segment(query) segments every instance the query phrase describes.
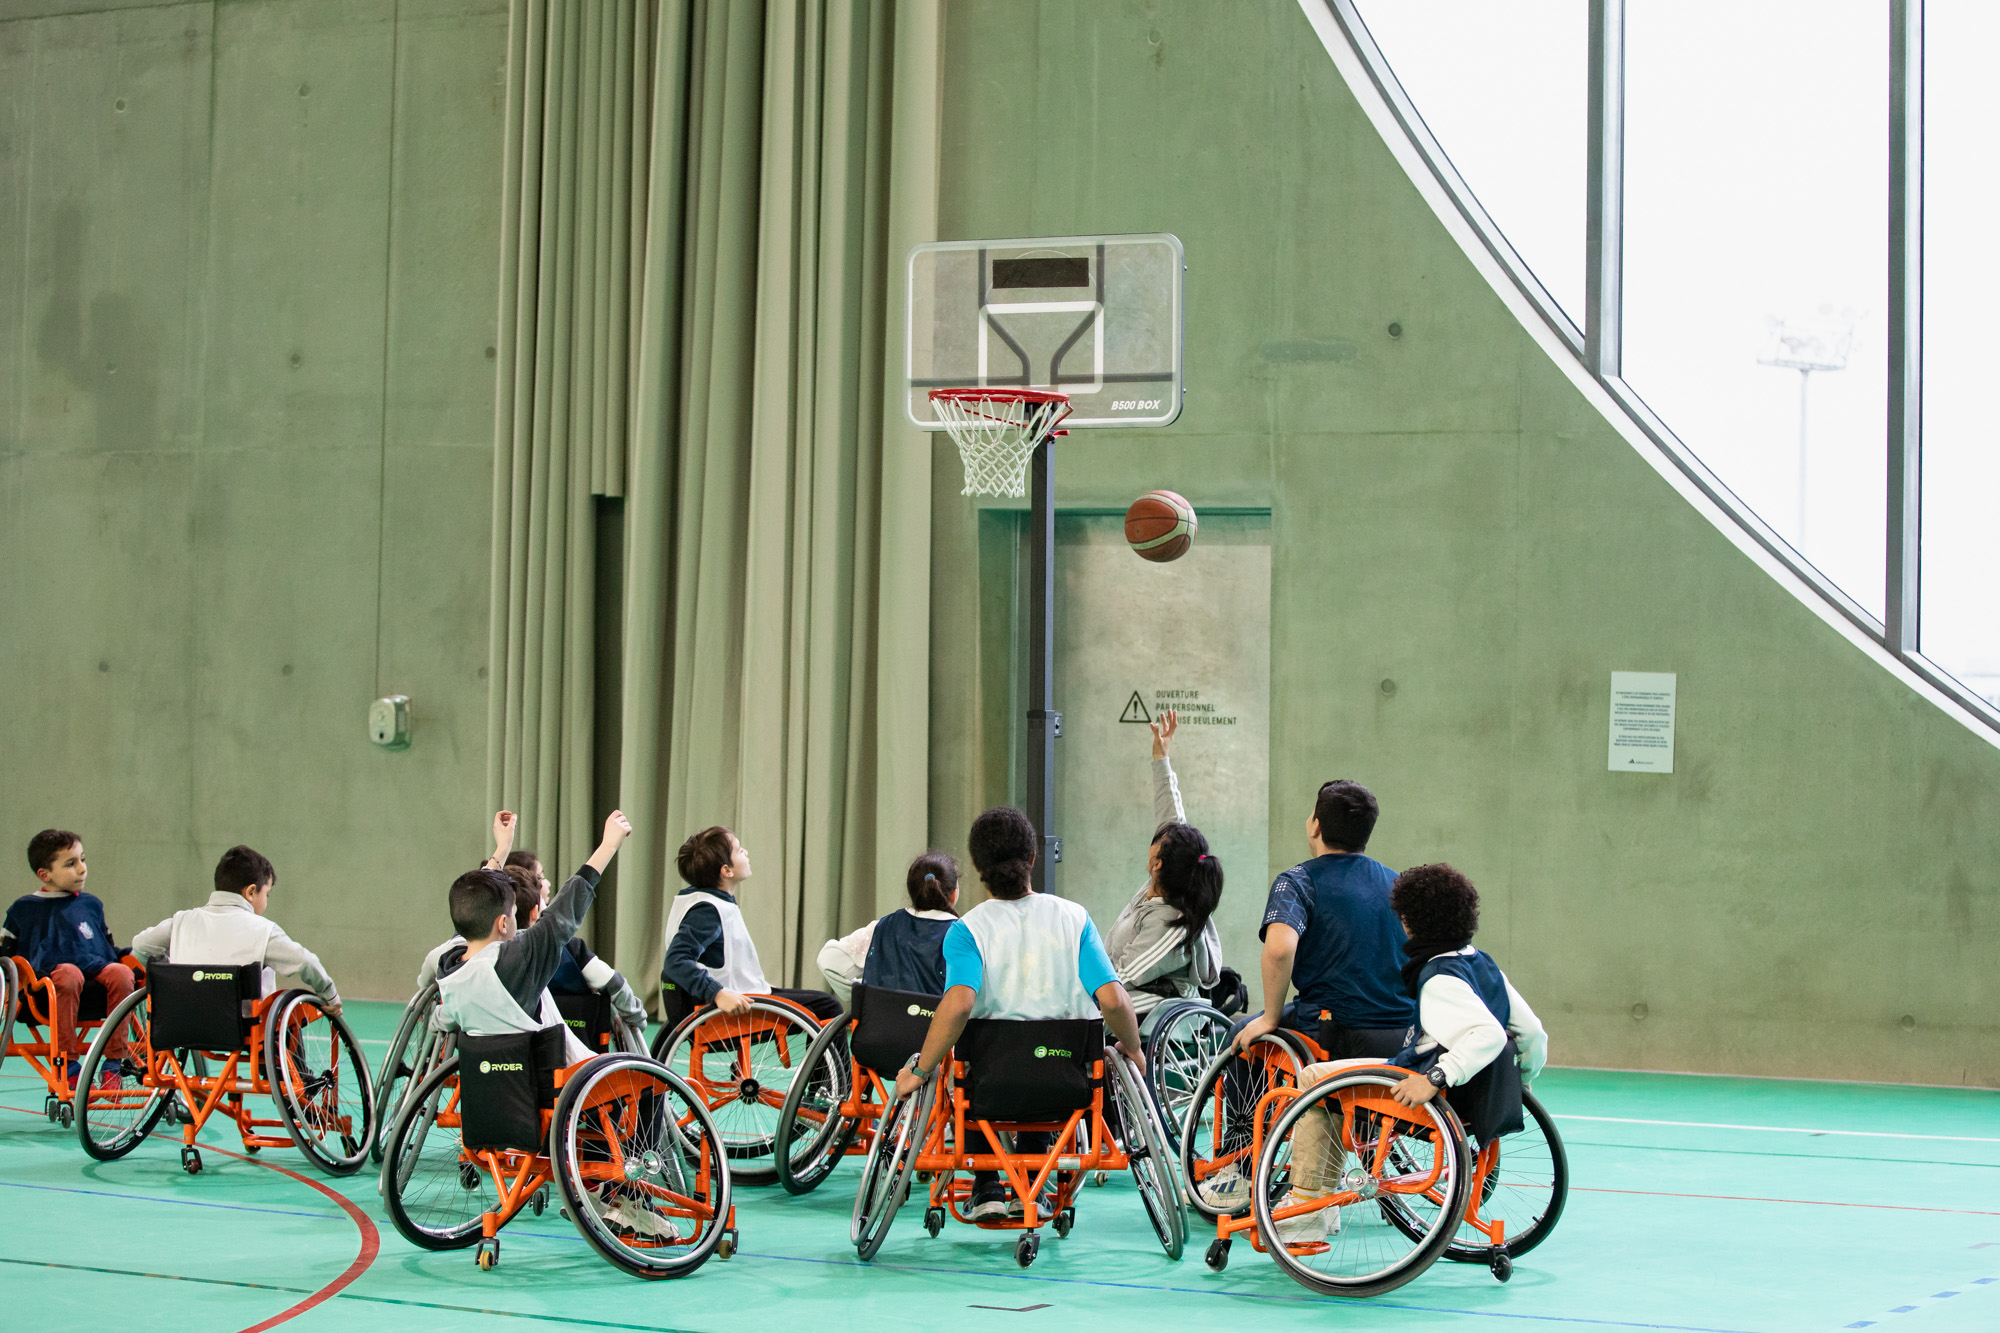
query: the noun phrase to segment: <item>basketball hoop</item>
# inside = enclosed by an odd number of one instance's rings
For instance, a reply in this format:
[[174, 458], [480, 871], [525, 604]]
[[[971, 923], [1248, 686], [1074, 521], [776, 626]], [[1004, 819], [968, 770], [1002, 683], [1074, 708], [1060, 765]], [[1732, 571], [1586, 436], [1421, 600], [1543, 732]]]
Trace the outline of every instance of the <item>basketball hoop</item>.
[[1070, 413], [1069, 397], [1061, 393], [1019, 388], [949, 388], [932, 390], [928, 395], [937, 416], [957, 444], [965, 472], [963, 495], [1025, 497], [1032, 450]]

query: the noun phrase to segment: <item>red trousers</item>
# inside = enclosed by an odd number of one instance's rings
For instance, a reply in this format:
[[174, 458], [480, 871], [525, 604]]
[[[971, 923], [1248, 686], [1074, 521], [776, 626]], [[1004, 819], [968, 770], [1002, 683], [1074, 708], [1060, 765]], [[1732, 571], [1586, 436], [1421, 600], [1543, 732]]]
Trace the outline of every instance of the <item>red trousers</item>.
[[[55, 1034], [58, 1051], [70, 1058], [80, 1058], [86, 1048], [77, 1030], [77, 1015], [85, 978], [80, 969], [70, 964], [59, 964], [46, 975], [56, 988]], [[94, 978], [106, 991], [107, 1014], [132, 993], [135, 981], [132, 969], [121, 963], [112, 963], [100, 969]], [[107, 1043], [106, 1056], [112, 1059], [123, 1059], [129, 1054], [124, 1032], [119, 1030]]]

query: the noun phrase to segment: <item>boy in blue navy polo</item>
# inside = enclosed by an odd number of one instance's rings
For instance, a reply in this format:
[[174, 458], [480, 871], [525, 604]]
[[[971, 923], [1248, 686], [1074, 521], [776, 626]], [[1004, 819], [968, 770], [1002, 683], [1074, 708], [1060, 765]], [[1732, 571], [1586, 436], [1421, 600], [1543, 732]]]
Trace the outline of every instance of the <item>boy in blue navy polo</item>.
[[[42, 887], [14, 901], [0, 927], [0, 952], [25, 957], [35, 973], [49, 979], [57, 989], [54, 1020], [56, 1049], [68, 1063], [67, 1080], [73, 1088], [84, 1049], [76, 1019], [85, 980], [94, 980], [106, 991], [107, 1013], [131, 993], [135, 978], [111, 939], [100, 900], [84, 890], [88, 869], [79, 836], [67, 830], [44, 829], [29, 842], [28, 860]], [[118, 1085], [121, 1063], [128, 1053], [122, 1030], [107, 1043], [102, 1079], [107, 1086]]]

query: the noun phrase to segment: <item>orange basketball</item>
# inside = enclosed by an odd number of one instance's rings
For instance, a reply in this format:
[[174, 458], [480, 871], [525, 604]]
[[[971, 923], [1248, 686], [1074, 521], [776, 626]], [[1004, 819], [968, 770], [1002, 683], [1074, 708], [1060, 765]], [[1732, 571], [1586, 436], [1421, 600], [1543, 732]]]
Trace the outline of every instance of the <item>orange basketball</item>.
[[1127, 509], [1124, 522], [1125, 536], [1135, 553], [1148, 561], [1165, 562], [1177, 559], [1189, 549], [1198, 530], [1198, 520], [1193, 506], [1182, 496], [1169, 490], [1153, 490], [1140, 497]]

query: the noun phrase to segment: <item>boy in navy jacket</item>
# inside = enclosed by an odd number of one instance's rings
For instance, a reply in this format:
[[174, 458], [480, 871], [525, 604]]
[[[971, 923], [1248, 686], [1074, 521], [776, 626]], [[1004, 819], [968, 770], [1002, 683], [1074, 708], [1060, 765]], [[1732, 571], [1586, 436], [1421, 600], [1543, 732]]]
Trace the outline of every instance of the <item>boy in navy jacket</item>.
[[[100, 900], [84, 890], [88, 870], [80, 837], [67, 830], [46, 829], [34, 836], [28, 847], [28, 860], [42, 887], [14, 901], [0, 926], [0, 952], [24, 957], [37, 975], [48, 978], [57, 990], [54, 1019], [56, 1049], [68, 1062], [67, 1079], [74, 1086], [84, 1046], [77, 1029], [77, 1014], [85, 980], [94, 980], [106, 991], [107, 1013], [131, 993], [136, 980], [111, 939]], [[103, 1078], [107, 1086], [116, 1086], [127, 1050], [122, 1031], [107, 1044]]]

